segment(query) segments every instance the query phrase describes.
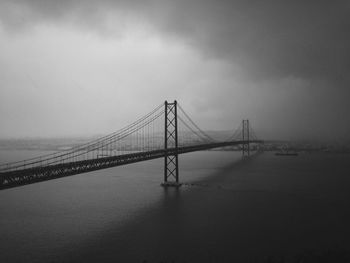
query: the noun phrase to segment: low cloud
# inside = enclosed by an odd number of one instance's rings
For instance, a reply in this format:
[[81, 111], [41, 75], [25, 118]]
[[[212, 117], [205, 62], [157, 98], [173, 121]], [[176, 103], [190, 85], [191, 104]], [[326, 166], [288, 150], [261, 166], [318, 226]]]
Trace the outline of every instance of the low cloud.
[[[15, 38], [40, 26], [60, 25], [98, 35], [102, 38], [120, 38], [130, 27], [141, 32], [145, 27], [147, 32], [155, 32], [167, 41], [186, 46], [198, 52], [212, 66], [218, 61], [220, 66], [213, 67], [220, 72], [209, 81], [211, 72], [207, 72], [196, 81], [187, 76], [184, 84], [193, 98], [183, 96], [184, 100], [194, 104], [193, 109], [198, 115], [211, 98], [212, 114], [219, 114], [220, 107], [234, 102], [241, 112], [246, 112], [254, 115], [255, 110], [265, 108], [266, 116], [257, 115], [257, 122], [264, 128], [262, 123], [272, 123], [271, 116], [292, 134], [296, 131], [285, 127], [302, 126], [300, 130], [308, 130], [304, 134], [310, 133], [314, 130], [331, 134], [334, 130], [330, 127], [349, 111], [348, 103], [350, 78], [347, 71], [350, 67], [350, 19], [349, 15], [350, 7], [348, 1], [284, 1], [180, 0], [176, 1], [164, 0], [136, 1], [88, 0], [3, 0], [0, 4], [0, 21], [4, 30]], [[339, 126], [342, 131], [349, 131], [350, 124], [348, 120], [343, 120]], [[217, 80], [220, 84], [215, 91], [207, 86]], [[193, 94], [201, 86], [204, 91], [197, 98]], [[173, 94], [170, 88], [163, 87], [163, 95]], [[290, 125], [282, 118], [288, 115]], [[236, 113], [236, 118], [241, 117], [242, 113]], [[310, 127], [305, 129], [308, 123]]]

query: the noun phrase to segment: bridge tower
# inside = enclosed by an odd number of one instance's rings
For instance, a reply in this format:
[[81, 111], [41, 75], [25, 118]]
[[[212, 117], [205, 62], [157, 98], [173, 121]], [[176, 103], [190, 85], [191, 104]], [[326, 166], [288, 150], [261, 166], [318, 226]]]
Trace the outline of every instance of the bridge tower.
[[165, 101], [165, 123], [164, 146], [165, 153], [164, 162], [164, 181], [161, 186], [173, 186], [178, 187], [182, 185], [179, 182], [178, 156], [178, 133], [177, 110], [177, 102], [176, 100], [172, 103], [168, 103], [170, 102]]
[[249, 124], [249, 120], [242, 120], [242, 139], [243, 143], [242, 148], [242, 155], [243, 157], [247, 157], [250, 156], [250, 144], [249, 142], [250, 136], [249, 132], [250, 128]]

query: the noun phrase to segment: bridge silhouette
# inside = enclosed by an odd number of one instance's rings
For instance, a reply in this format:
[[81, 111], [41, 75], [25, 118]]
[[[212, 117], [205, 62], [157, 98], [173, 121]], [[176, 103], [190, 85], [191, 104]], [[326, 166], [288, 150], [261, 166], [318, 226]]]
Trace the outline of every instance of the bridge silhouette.
[[178, 155], [186, 153], [224, 147], [235, 147], [242, 152], [243, 157], [249, 156], [251, 152], [251, 144], [261, 145], [263, 141], [258, 139], [250, 125], [248, 120], [243, 120], [240, 125], [228, 138], [219, 140], [215, 139], [197, 125], [176, 101], [170, 103], [166, 101], [150, 112], [131, 124], [113, 133], [80, 145], [73, 146], [69, 149], [48, 154], [20, 161], [13, 162], [0, 165], [0, 189], [4, 189], [64, 177], [102, 169], [160, 158], [164, 158], [164, 173], [163, 186], [180, 186], [179, 177], [179, 166]]

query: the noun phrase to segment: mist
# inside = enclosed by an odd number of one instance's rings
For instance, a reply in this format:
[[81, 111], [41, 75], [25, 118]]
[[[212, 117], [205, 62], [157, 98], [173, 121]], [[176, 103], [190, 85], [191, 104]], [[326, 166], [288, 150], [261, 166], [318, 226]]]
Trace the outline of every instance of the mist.
[[168, 1], [41, 1], [37, 0], [5, 1], [0, 3], [0, 116], [1, 124], [0, 137], [41, 137], [104, 134], [123, 127], [165, 100], [178, 100], [202, 128], [208, 130], [234, 130], [243, 118], [250, 119], [253, 127], [262, 138], [291, 139], [316, 138], [324, 139], [335, 138], [342, 139], [350, 137], [350, 121], [347, 117], [350, 79], [348, 75], [350, 36], [349, 5], [347, 1], [297, 1], [289, 2], [267, 1]]

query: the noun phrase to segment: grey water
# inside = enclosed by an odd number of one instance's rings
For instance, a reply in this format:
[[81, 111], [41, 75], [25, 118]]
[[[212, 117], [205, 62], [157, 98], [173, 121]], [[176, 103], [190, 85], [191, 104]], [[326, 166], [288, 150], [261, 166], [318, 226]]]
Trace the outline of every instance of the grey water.
[[[243, 161], [240, 153], [229, 151], [203, 151], [180, 156], [180, 178], [184, 185], [178, 189], [165, 189], [160, 186], [163, 174], [163, 159], [158, 159], [49, 181], [0, 191], [0, 262], [233, 262], [257, 262], [271, 255], [290, 258], [308, 249], [316, 251], [332, 248], [348, 249], [350, 244], [350, 180], [349, 176], [350, 154], [304, 153], [297, 157], [289, 156], [279, 157], [267, 152]], [[0, 154], [0, 160], [4, 162], [37, 156], [43, 151], [3, 150]]]

